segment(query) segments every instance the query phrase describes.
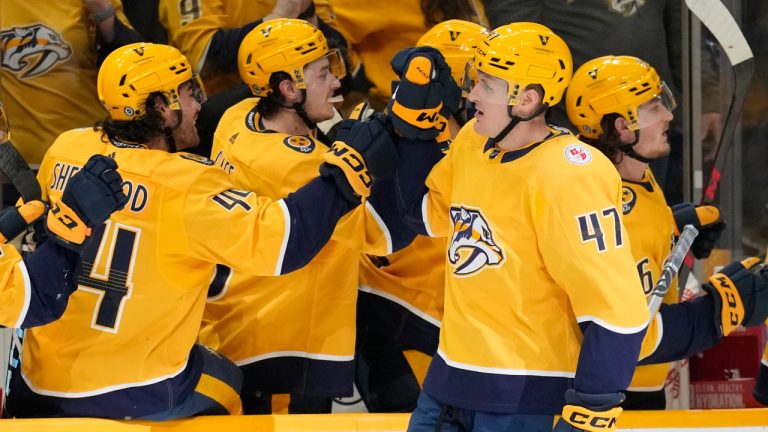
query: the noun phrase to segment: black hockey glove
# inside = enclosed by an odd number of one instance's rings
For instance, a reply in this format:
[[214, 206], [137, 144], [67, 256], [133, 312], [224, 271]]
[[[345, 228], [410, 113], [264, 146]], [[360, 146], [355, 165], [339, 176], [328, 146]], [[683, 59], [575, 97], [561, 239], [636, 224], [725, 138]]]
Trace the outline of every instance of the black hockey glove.
[[401, 135], [409, 139], [432, 140], [445, 141], [448, 137], [447, 119], [457, 110], [461, 100], [461, 90], [452, 77], [450, 68], [439, 51], [431, 47], [406, 48], [397, 53], [391, 62], [392, 68], [401, 80], [393, 82], [393, 94], [387, 108], [395, 128]]
[[83, 168], [70, 179], [60, 200], [53, 200], [47, 218], [47, 230], [50, 238], [68, 248], [79, 252], [90, 235], [91, 229], [104, 223], [114, 211], [122, 210], [129, 198], [123, 192], [121, 176], [116, 172], [117, 164], [115, 160], [102, 155], [94, 155], [87, 162]]
[[320, 174], [325, 177], [333, 178], [344, 196], [352, 202], [359, 202], [370, 195], [370, 189], [375, 178], [383, 176], [393, 171], [397, 160], [397, 152], [391, 136], [392, 132], [384, 117], [380, 115], [375, 115], [363, 122], [346, 120], [338, 129], [331, 149], [323, 155], [325, 161], [320, 167]]
[[15, 207], [9, 207], [0, 211], [0, 243], [6, 243], [25, 231], [29, 225], [40, 219], [44, 215], [47, 208], [46, 204], [41, 201], [34, 200]]
[[581, 393], [569, 388], [565, 394], [566, 405], [563, 409], [561, 416], [553, 428], [553, 432], [598, 431], [615, 431], [617, 419], [623, 410], [619, 406], [624, 400], [626, 396], [622, 393], [596, 394]]
[[726, 223], [720, 216], [719, 209], [715, 206], [710, 205], [696, 206], [690, 203], [683, 203], [672, 206], [673, 215], [675, 222], [675, 235], [679, 235], [682, 231], [685, 225], [690, 224], [694, 226], [699, 232], [691, 247], [691, 250], [695, 258], [700, 259], [707, 258], [719, 239], [722, 232], [726, 228]]
[[714, 312], [718, 335], [722, 337], [726, 336], [739, 326], [751, 327], [762, 324], [768, 317], [768, 268], [760, 264], [760, 258], [751, 257], [743, 260], [731, 263], [709, 278], [708, 283], [703, 284], [702, 288], [711, 296], [715, 304]]

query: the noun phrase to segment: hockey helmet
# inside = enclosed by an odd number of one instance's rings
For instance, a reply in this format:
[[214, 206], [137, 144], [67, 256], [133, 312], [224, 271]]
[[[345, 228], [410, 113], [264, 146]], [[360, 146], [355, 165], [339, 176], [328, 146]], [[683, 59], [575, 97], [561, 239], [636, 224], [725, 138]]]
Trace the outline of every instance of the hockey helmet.
[[603, 132], [600, 122], [604, 115], [618, 113], [628, 121], [630, 130], [636, 130], [664, 119], [666, 111], [659, 109], [658, 102], [670, 113], [677, 106], [673, 94], [654, 69], [647, 63], [638, 58], [629, 56], [605, 56], [588, 61], [576, 71], [566, 96], [566, 108], [569, 119], [573, 125], [577, 127], [580, 134], [587, 138], [598, 138]]
[[468, 21], [453, 19], [436, 24], [418, 40], [416, 46], [430, 46], [437, 49], [444, 57], [451, 70], [454, 79], [462, 88], [466, 65], [472, 58], [480, 41], [484, 39], [488, 31], [481, 25]]
[[256, 96], [264, 96], [271, 92], [269, 80], [273, 73], [282, 71], [289, 74], [299, 89], [305, 89], [304, 67], [310, 63], [324, 58], [328, 58], [330, 71], [338, 80], [345, 76], [344, 64], [338, 49], [329, 50], [326, 39], [322, 32], [310, 23], [297, 19], [281, 19], [265, 21], [249, 32], [241, 43], [238, 54], [238, 69], [242, 79]]
[[202, 104], [206, 99], [205, 91], [197, 75], [193, 74], [189, 60], [177, 49], [167, 45], [147, 43], [134, 43], [117, 49], [107, 56], [98, 72], [97, 87], [99, 99], [109, 112], [110, 116], [113, 120], [130, 120], [138, 117], [146, 111], [145, 101], [151, 93], [162, 92], [172, 110], [181, 110], [179, 86], [190, 81], [193, 87], [193, 97]]
[[563, 40], [548, 28], [540, 24], [527, 22], [518, 22], [499, 27], [491, 32], [478, 45], [473, 61], [468, 65], [466, 74], [470, 77], [472, 68], [505, 81], [508, 85], [508, 105], [516, 105], [520, 103], [520, 96], [527, 86], [537, 84], [541, 86], [544, 92], [542, 103], [551, 107], [559, 102], [572, 77], [572, 57], [569, 49]]

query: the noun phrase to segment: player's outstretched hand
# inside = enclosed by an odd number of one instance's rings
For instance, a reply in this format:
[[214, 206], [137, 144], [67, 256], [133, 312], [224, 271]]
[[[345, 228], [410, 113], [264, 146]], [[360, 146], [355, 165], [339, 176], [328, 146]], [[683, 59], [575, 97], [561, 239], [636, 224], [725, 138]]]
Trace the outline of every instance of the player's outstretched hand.
[[566, 405], [563, 409], [561, 417], [553, 428], [553, 432], [598, 431], [612, 432], [616, 430], [616, 421], [623, 409], [618, 406], [625, 398], [624, 393], [598, 394], [600, 395], [581, 393], [569, 388], [565, 393]]
[[719, 239], [722, 232], [726, 228], [726, 223], [720, 216], [720, 211], [716, 206], [710, 205], [695, 206], [690, 203], [682, 203], [672, 206], [673, 214], [676, 226], [675, 233], [677, 236], [682, 231], [685, 225], [690, 224], [694, 226], [699, 232], [691, 247], [691, 250], [695, 258], [700, 259], [707, 258]]
[[406, 48], [397, 53], [391, 62], [392, 68], [401, 79], [393, 83], [393, 94], [387, 108], [395, 128], [401, 135], [409, 139], [432, 140], [447, 131], [447, 118], [458, 109], [461, 98], [461, 90], [452, 77], [450, 68], [439, 51], [431, 47]]
[[52, 200], [51, 207], [47, 217], [47, 228], [49, 237], [68, 248], [80, 251], [90, 234], [92, 228], [104, 223], [114, 211], [122, 210], [129, 198], [123, 192], [121, 176], [116, 172], [117, 164], [115, 160], [102, 155], [94, 155], [87, 162], [83, 168], [70, 179], [60, 200]]
[[763, 324], [768, 316], [768, 269], [762, 264], [760, 258], [752, 257], [731, 263], [709, 278], [708, 282], [701, 286], [713, 299], [715, 304], [714, 310], [715, 318], [716, 330], [721, 337], [728, 336], [738, 325], [749, 327]]
[[393, 171], [397, 158], [397, 151], [391, 136], [392, 132], [385, 117], [380, 115], [375, 115], [365, 121], [346, 121], [339, 129], [331, 149], [323, 155], [325, 162], [320, 167], [320, 174], [325, 177], [333, 178], [346, 198], [353, 202], [359, 202], [370, 195], [370, 190], [374, 179], [385, 175]]
[[4, 209], [0, 213], [0, 243], [5, 243], [25, 231], [28, 226], [38, 220], [44, 215], [47, 208], [46, 204], [38, 200], [33, 200], [21, 205]]

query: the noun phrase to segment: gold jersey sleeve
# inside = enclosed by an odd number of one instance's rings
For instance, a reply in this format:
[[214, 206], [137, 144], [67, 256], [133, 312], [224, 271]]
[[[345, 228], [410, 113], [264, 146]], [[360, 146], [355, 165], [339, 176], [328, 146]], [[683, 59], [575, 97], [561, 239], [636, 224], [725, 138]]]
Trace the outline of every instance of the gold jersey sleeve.
[[[226, 111], [215, 132], [210, 158], [231, 177], [234, 183], [243, 189], [257, 191], [262, 195], [277, 199], [288, 195], [319, 175], [319, 166], [324, 162], [322, 154], [328, 150], [327, 145], [311, 136], [292, 135], [266, 130], [255, 109], [257, 98], [251, 98], [240, 102]], [[350, 248], [373, 254], [384, 255], [391, 253], [393, 248], [388, 229], [373, 206], [366, 202], [343, 217], [337, 225], [331, 240], [341, 242]]]
[[[81, 0], [65, 0], [46, 3], [45, 8], [36, 2], [16, 0], [0, 1], [0, 39], [2, 43], [0, 67], [0, 97], [12, 126], [12, 141], [27, 162], [34, 166], [40, 164], [46, 151], [60, 133], [78, 127], [87, 127], [106, 116], [106, 112], [98, 99], [95, 83], [98, 70], [96, 44], [96, 31]], [[116, 10], [116, 16], [125, 26], [129, 25], [122, 11], [122, 4], [120, 0], [112, 2]]]
[[117, 160], [129, 201], [124, 209], [113, 214], [104, 225], [94, 230], [93, 239], [82, 253], [83, 270], [63, 316], [51, 324], [29, 330], [24, 346], [22, 374], [36, 393], [62, 397], [82, 397], [155, 382], [174, 376], [185, 368], [190, 350], [197, 339], [208, 287], [218, 262], [239, 270], [268, 275], [279, 273], [290, 225], [285, 204], [234, 188], [228, 176], [208, 159], [185, 153], [172, 154], [131, 144], [103, 141], [100, 132], [84, 129], [63, 133], [48, 152], [38, 179], [49, 196], [60, 196], [67, 182], [94, 153], [108, 154]]
[[[647, 299], [661, 274], [661, 269], [670, 252], [673, 235], [673, 218], [663, 193], [649, 168], [648, 168], [640, 182], [622, 180], [622, 205], [623, 221], [631, 241], [632, 252], [641, 282], [643, 291]], [[639, 365], [628, 389], [632, 391], [654, 391], [662, 389], [666, 380], [670, 364]], [[643, 358], [653, 352], [660, 342], [663, 330], [659, 318], [655, 317], [650, 323], [643, 342], [640, 358]], [[677, 279], [675, 278], [663, 302], [667, 304], [676, 303], [678, 298]]]
[[20, 327], [26, 315], [32, 293], [29, 277], [25, 266], [18, 251], [12, 245], [6, 244], [0, 244], [0, 326], [12, 328], [16, 328]]

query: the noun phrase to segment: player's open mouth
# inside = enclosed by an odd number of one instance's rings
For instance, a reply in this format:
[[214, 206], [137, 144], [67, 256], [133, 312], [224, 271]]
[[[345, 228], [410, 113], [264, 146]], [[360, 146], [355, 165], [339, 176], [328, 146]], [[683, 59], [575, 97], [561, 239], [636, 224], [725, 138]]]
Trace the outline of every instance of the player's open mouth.
[[338, 103], [343, 102], [344, 99], [342, 95], [337, 95], [335, 96], [331, 96], [327, 98], [327, 102], [332, 103]]

